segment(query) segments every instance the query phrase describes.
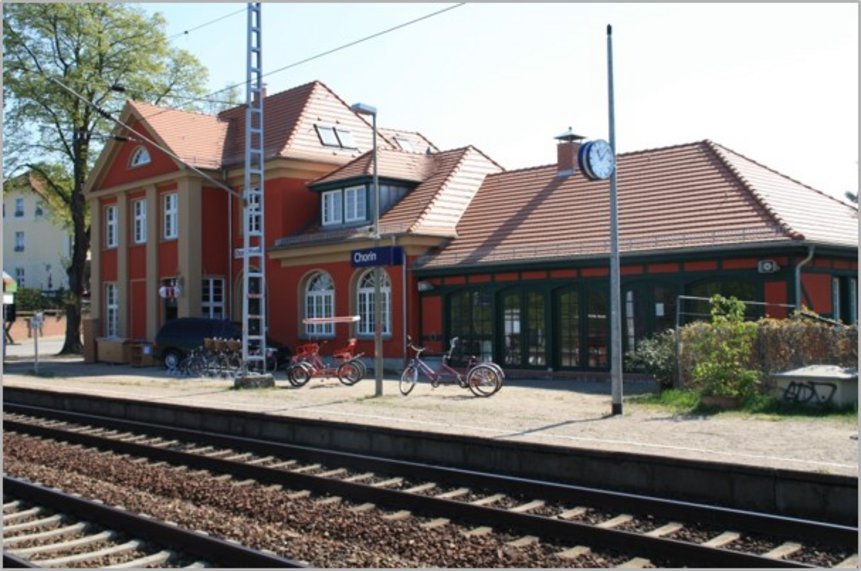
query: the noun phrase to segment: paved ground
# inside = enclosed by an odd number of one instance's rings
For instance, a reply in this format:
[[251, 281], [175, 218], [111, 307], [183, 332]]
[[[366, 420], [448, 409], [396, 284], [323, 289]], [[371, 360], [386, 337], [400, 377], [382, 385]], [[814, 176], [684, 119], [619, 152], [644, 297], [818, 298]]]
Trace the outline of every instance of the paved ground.
[[781, 419], [769, 417], [749, 418], [732, 412], [711, 416], [682, 416], [638, 404], [634, 396], [654, 389], [650, 382], [625, 382], [623, 415], [611, 416], [610, 385], [605, 381], [509, 380], [500, 392], [488, 399], [474, 398], [468, 391], [449, 385], [435, 389], [421, 382], [407, 398], [399, 395], [395, 379], [385, 379], [382, 396], [376, 398], [373, 378], [347, 388], [336, 380], [311, 380], [305, 387], [293, 388], [279, 375], [274, 389], [234, 391], [232, 380], [177, 379], [161, 369], [83, 363], [81, 359], [52, 357], [60, 346], [58, 340], [40, 340], [40, 376], [33, 375], [33, 344], [8, 347], [3, 382], [5, 387], [28, 387], [258, 412], [295, 417], [321, 419], [430, 431], [606, 450], [614, 450], [858, 476], [858, 422], [836, 419]]

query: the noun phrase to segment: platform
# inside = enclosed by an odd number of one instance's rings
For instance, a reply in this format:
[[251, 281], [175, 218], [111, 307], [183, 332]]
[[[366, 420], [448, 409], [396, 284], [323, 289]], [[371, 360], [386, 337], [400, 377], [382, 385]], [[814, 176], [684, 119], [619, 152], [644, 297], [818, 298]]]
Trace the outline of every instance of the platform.
[[382, 397], [374, 397], [374, 379], [367, 379], [348, 387], [333, 379], [312, 379], [305, 387], [292, 388], [280, 372], [275, 378], [275, 388], [234, 390], [232, 379], [177, 378], [158, 368], [135, 368], [126, 365], [86, 364], [82, 359], [40, 356], [39, 377], [30, 373], [33, 364], [24, 357], [4, 363], [3, 387], [34, 388], [234, 410], [416, 430], [611, 451], [632, 452], [670, 457], [854, 476], [858, 475], [857, 422], [847, 418], [751, 417], [735, 413], [700, 416], [679, 415], [637, 403], [632, 397], [655, 389], [651, 382], [637, 381], [624, 383], [623, 415], [611, 415], [610, 383], [605, 380], [508, 380], [502, 390], [491, 398], [477, 398], [467, 391], [451, 384], [434, 389], [422, 380], [408, 397], [400, 396], [395, 378], [385, 378]]

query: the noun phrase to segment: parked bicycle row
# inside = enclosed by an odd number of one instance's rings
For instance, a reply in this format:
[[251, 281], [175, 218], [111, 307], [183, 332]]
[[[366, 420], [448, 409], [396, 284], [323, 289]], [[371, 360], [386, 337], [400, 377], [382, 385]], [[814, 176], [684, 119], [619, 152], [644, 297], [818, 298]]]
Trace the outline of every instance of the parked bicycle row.
[[[403, 396], [410, 395], [421, 375], [435, 388], [443, 384], [456, 384], [479, 397], [489, 397], [499, 391], [505, 378], [504, 370], [494, 362], [480, 362], [477, 356], [468, 356], [465, 368], [458, 369], [451, 363], [459, 341], [456, 337], [451, 340], [450, 348], [442, 357], [437, 369], [421, 358], [427, 348], [414, 346], [410, 337], [409, 348], [414, 354], [400, 375], [399, 390]], [[367, 376], [367, 368], [362, 359], [364, 353], [356, 353], [357, 339], [351, 338], [345, 346], [334, 351], [328, 356], [321, 355], [321, 350], [328, 342], [302, 344], [287, 363], [279, 363], [276, 349], [269, 349], [267, 359], [267, 372], [278, 378], [282, 372], [293, 387], [302, 387], [312, 379], [336, 379], [346, 385], [353, 385]], [[202, 346], [194, 349], [183, 359], [175, 370], [183, 376], [232, 378], [242, 374], [241, 341], [229, 339], [206, 338]]]

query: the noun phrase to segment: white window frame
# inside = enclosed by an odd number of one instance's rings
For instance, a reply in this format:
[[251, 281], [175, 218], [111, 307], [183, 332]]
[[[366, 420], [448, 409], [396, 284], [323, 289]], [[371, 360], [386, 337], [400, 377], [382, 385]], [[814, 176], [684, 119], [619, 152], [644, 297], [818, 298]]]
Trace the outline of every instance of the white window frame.
[[133, 168], [145, 165], [151, 163], [151, 157], [147, 149], [143, 146], [138, 146], [133, 152], [129, 164], [130, 168]]
[[345, 188], [343, 201], [344, 211], [344, 222], [346, 223], [367, 221], [367, 206], [366, 187], [363, 185]]
[[339, 225], [343, 223], [343, 198], [341, 189], [323, 192], [321, 196], [321, 217], [323, 226]]
[[116, 248], [118, 245], [118, 214], [116, 205], [109, 205], [105, 207], [105, 248]]
[[117, 337], [119, 334], [119, 316], [118, 293], [118, 287], [116, 283], [105, 283], [105, 332], [107, 337]]
[[14, 217], [24, 217], [24, 211], [25, 203], [23, 198], [15, 198], [15, 206]]
[[261, 227], [261, 218], [260, 201], [261, 197], [260, 193], [248, 193], [248, 209], [249, 213], [248, 222], [250, 227], [249, 230], [252, 233], [259, 232]]
[[[329, 274], [321, 271], [316, 273], [306, 281], [304, 295], [304, 317], [309, 318], [323, 318], [334, 317], [335, 297], [335, 289], [334, 282]], [[325, 324], [305, 324], [305, 334], [309, 337], [334, 337], [334, 323]]]
[[344, 127], [336, 126], [334, 130], [338, 140], [341, 147], [347, 149], [356, 149], [358, 148], [355, 142], [354, 136], [350, 130]]
[[414, 152], [414, 148], [410, 140], [401, 136], [397, 135], [393, 138], [398, 144], [403, 151], [411, 153]]
[[341, 145], [333, 125], [322, 123], [316, 123], [315, 128], [322, 145], [328, 147], [340, 147]]
[[[360, 276], [357, 281], [356, 300], [357, 313], [360, 317], [357, 329], [359, 336], [374, 336], [374, 297], [375, 293], [374, 280], [374, 269], [372, 268]], [[380, 275], [382, 279], [380, 290], [382, 301], [382, 335], [391, 335], [391, 281], [387, 271], [379, 267]]]
[[15, 248], [14, 248], [16, 252], [23, 252], [25, 249], [25, 231], [16, 231], [15, 234]]
[[142, 199], [133, 201], [133, 213], [134, 217], [133, 232], [133, 240], [135, 244], [141, 244], [147, 242], [147, 204], [145, 199]]
[[201, 316], [213, 319], [223, 319], [226, 317], [224, 300], [225, 290], [225, 280], [221, 277], [203, 277], [201, 300]]
[[20, 289], [25, 287], [25, 267], [16, 267], [15, 271], [16, 273], [16, 281]]
[[37, 201], [35, 205], [34, 212], [34, 216], [37, 218], [42, 217], [44, 214], [44, 203], [41, 201]]
[[163, 194], [163, 237], [165, 240], [178, 239], [178, 194], [174, 192]]

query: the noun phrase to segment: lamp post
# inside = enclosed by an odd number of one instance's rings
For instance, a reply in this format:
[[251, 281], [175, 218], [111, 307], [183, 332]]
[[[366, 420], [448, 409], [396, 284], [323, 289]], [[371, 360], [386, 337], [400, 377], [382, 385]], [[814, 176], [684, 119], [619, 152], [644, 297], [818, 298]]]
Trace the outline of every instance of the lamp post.
[[[379, 266], [374, 266], [374, 362], [375, 384], [375, 396], [382, 396], [383, 392], [382, 318], [381, 287], [381, 274]], [[373, 147], [372, 146], [374, 214], [373, 231], [374, 247], [378, 249], [380, 241], [380, 228], [379, 223], [380, 215], [379, 186], [377, 164], [377, 108], [363, 103], [356, 103], [350, 107], [356, 114], [370, 115], [372, 119]]]

